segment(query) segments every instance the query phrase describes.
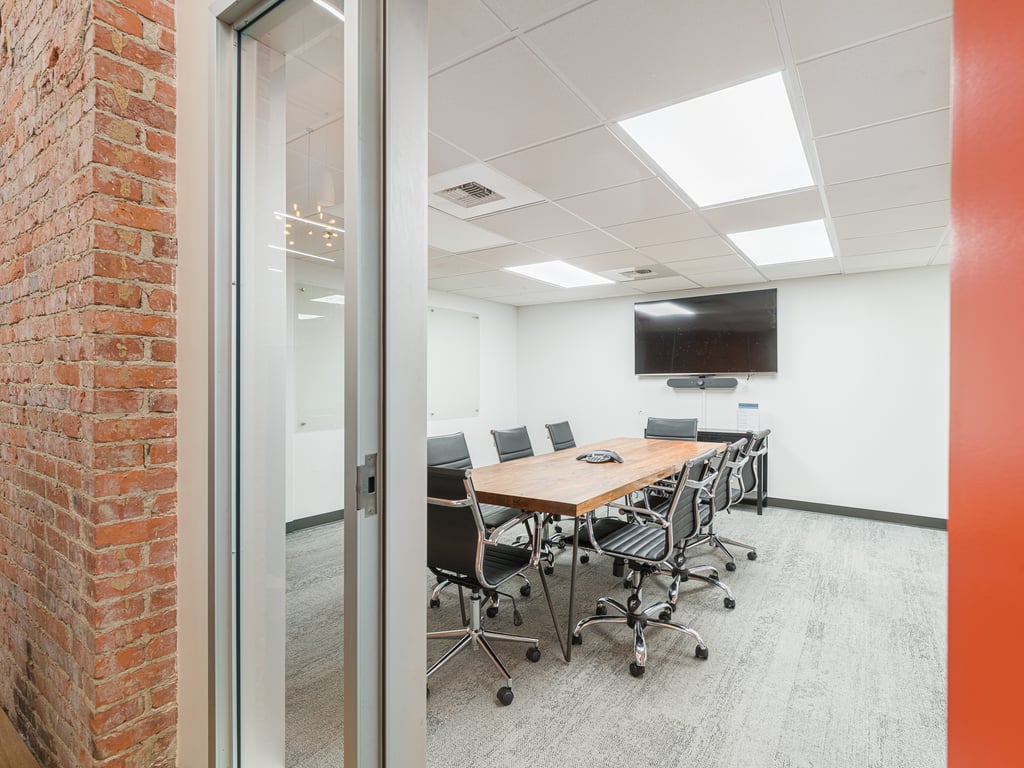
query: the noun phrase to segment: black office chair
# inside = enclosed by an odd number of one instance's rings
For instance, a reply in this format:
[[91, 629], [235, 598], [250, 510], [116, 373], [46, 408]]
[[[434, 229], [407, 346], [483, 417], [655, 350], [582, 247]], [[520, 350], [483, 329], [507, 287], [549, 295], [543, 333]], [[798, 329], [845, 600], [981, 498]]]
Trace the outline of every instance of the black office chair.
[[763, 504], [762, 490], [764, 486], [761, 481], [760, 473], [762, 467], [760, 459], [767, 451], [767, 439], [771, 432], [770, 428], [748, 434], [748, 441], [745, 449], [742, 453], [740, 459], [744, 464], [735, 475], [734, 482], [739, 496], [733, 499], [734, 503], [739, 501], [748, 493], [753, 492], [757, 493], [757, 507], [760, 514]]
[[490, 430], [500, 463], [506, 462], [535, 455], [526, 426], [514, 428], [497, 430]]
[[[467, 470], [474, 468], [464, 434], [459, 432], [445, 435], [433, 436], [427, 438], [427, 466]], [[522, 510], [491, 504], [480, 504], [480, 508], [485, 527], [490, 531], [522, 515]], [[442, 579], [434, 589], [429, 602], [430, 607], [435, 608], [440, 606], [440, 594], [450, 583]], [[492, 618], [497, 615], [499, 604], [496, 595], [487, 609], [487, 615]], [[519, 593], [524, 596], [530, 596], [531, 586], [525, 575], [521, 575], [523, 582]], [[528, 538], [532, 535], [527, 521], [526, 525]]]
[[645, 438], [655, 439], [696, 441], [698, 434], [697, 426], [698, 422], [697, 418], [676, 419], [652, 417], [648, 419], [644, 434]]
[[[706, 493], [702, 493], [697, 499], [700, 528], [698, 535], [677, 539], [673, 556], [664, 563], [654, 575], [672, 576], [668, 594], [668, 600], [671, 612], [675, 611], [681, 583], [693, 579], [715, 586], [725, 592], [724, 604], [727, 609], [735, 608], [736, 603], [730, 588], [719, 579], [719, 574], [715, 566], [704, 564], [686, 566], [686, 550], [701, 543], [710, 543], [712, 547], [719, 546], [731, 557], [714, 530], [714, 519], [719, 512], [727, 511], [731, 500], [731, 483], [734, 470], [739, 466], [738, 457], [746, 443], [746, 439], [741, 439], [729, 445], [726, 450], [711, 460], [710, 465], [713, 475], [711, 484]], [[648, 494], [649, 502], [659, 497]], [[727, 570], [735, 570], [734, 562], [731, 569], [727, 563]]]
[[534, 663], [541, 657], [537, 638], [484, 630], [481, 614], [482, 594], [501, 594], [512, 600], [515, 625], [521, 624], [522, 620], [512, 596], [498, 591], [502, 584], [521, 573], [536, 561], [537, 550], [503, 544], [498, 541], [501, 534], [531, 517], [531, 513], [525, 513], [488, 532], [472, 485], [471, 470], [431, 467], [427, 471], [427, 565], [436, 576], [471, 591], [469, 625], [452, 630], [428, 632], [427, 639], [459, 638], [427, 671], [427, 678], [471, 644], [478, 645], [499, 670], [506, 683], [496, 691], [498, 700], [506, 706], [514, 700], [510, 673], [490, 645], [494, 640], [529, 644], [526, 657]]
[[545, 425], [554, 451], [558, 451], [576, 447], [576, 443], [568, 421], [563, 421], [557, 423]]
[[[662, 627], [686, 634], [697, 642], [696, 656], [705, 660], [708, 656], [708, 646], [695, 630], [671, 620], [671, 605], [667, 602], [660, 602], [645, 608], [643, 604], [642, 589], [645, 578], [657, 572], [678, 543], [698, 534], [700, 529], [699, 496], [712, 482], [714, 475], [710, 465], [716, 454], [715, 450], [709, 450], [689, 460], [679, 468], [678, 473], [682, 480], [676, 484], [665, 507], [658, 510], [614, 503], [608, 505], [630, 516], [631, 521], [602, 532], [587, 518], [586, 545], [598, 552], [626, 562], [632, 570], [632, 592], [625, 605], [610, 597], [598, 598], [596, 615], [578, 621], [572, 639], [573, 644], [582, 644], [582, 631], [590, 625], [610, 623], [627, 624], [634, 632], [633, 659], [629, 666], [632, 676], [642, 676], [646, 668], [647, 652], [645, 630], [649, 627]], [[619, 615], [607, 615], [608, 606]]]

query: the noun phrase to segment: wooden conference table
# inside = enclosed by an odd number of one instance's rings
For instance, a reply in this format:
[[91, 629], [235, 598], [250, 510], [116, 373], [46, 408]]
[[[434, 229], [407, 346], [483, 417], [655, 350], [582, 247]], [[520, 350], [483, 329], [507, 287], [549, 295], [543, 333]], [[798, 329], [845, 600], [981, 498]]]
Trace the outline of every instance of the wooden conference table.
[[[549, 595], [543, 568], [538, 569], [564, 658], [571, 659], [575, 609], [575, 591], [580, 523], [583, 516], [607, 503], [620, 499], [674, 473], [675, 469], [689, 459], [710, 449], [724, 450], [727, 444], [636, 438], [614, 438], [579, 447], [474, 469], [471, 476], [479, 502], [502, 505], [540, 513], [573, 517], [574, 523], [567, 629], [564, 641], [559, 630], [559, 622]], [[624, 461], [593, 464], [575, 459], [581, 454], [598, 449], [617, 451]]]

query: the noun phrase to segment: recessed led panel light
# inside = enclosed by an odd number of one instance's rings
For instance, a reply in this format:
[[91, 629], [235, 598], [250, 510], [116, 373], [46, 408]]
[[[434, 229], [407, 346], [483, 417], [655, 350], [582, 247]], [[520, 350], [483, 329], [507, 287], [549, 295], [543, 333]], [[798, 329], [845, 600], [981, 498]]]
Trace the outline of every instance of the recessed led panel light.
[[313, 299], [311, 301], [331, 304], [342, 305], [345, 303], [345, 299], [343, 295], [339, 294], [332, 294], [329, 295]]
[[662, 170], [701, 207], [755, 197], [811, 186], [813, 181], [781, 73], [777, 73], [626, 120], [619, 124]]
[[814, 220], [805, 222], [730, 234], [726, 236], [749, 258], [756, 264], [763, 266], [777, 264], [833, 258], [834, 254], [823, 220]]
[[503, 268], [505, 270], [560, 287], [570, 288], [612, 283], [612, 280], [590, 272], [560, 260]]
[[300, 313], [296, 316], [300, 320], [304, 320], [319, 319], [324, 317], [323, 315], [309, 314]]
[[653, 317], [657, 317], [687, 315], [692, 315], [696, 314], [694, 311], [671, 301], [666, 302], [644, 303], [639, 303], [634, 305], [637, 312]]

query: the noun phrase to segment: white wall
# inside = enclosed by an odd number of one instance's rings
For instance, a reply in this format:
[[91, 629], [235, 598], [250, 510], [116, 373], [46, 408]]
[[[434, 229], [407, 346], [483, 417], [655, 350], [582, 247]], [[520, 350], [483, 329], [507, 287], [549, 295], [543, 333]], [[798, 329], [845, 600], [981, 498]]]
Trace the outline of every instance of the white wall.
[[779, 374], [742, 379], [735, 390], [701, 392], [667, 388], [664, 377], [638, 377], [633, 374], [633, 297], [524, 307], [519, 310], [519, 417], [529, 428], [536, 448], [547, 448], [543, 424], [568, 418], [579, 444], [614, 436], [641, 436], [648, 416], [702, 417], [705, 396], [707, 419], [701, 418], [702, 427], [735, 429], [737, 402], [759, 402], [762, 427], [770, 427], [770, 495], [780, 498], [942, 518], [947, 516], [949, 373], [949, 275], [946, 266], [778, 282]]
[[[430, 291], [428, 297], [428, 306], [474, 313], [480, 315], [480, 413], [476, 417], [427, 421], [428, 436], [464, 431], [475, 466], [482, 466], [497, 463], [497, 458], [490, 435], [490, 429], [522, 425], [517, 405], [517, 361], [517, 307], [442, 292]], [[536, 446], [541, 449], [547, 441], [539, 439], [541, 435], [530, 429]]]

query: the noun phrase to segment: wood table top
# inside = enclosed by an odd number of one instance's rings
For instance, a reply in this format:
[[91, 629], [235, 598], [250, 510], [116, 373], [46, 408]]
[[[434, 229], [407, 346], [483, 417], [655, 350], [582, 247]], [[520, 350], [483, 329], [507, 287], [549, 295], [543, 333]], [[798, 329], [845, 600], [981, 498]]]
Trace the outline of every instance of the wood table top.
[[[472, 479], [479, 502], [508, 506], [529, 511], [570, 516], [579, 516], [672, 474], [685, 461], [710, 449], [725, 450], [726, 443], [715, 443], [634, 438], [613, 438], [574, 448], [473, 469]], [[623, 458], [623, 463], [613, 462], [594, 464], [575, 459], [580, 454], [599, 449], [613, 450]]]

